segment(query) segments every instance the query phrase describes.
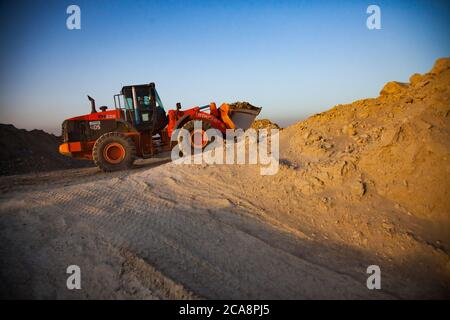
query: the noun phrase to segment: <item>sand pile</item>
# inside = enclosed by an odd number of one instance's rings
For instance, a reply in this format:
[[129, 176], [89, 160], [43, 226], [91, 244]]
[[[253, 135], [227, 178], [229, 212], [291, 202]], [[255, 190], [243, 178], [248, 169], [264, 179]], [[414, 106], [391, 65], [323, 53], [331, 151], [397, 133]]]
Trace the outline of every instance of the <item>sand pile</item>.
[[78, 160], [63, 156], [58, 151], [58, 147], [61, 142], [61, 138], [45, 132], [41, 130], [35, 130], [29, 131], [22, 129], [18, 129], [12, 125], [0, 124], [0, 174], [4, 175], [43, 171], [92, 166], [91, 162]]
[[311, 192], [322, 191], [341, 185], [349, 191], [341, 197], [353, 198], [364, 197], [369, 191], [393, 202], [397, 208], [406, 214], [420, 219], [438, 229], [440, 236], [448, 239], [448, 232], [450, 223], [450, 58], [438, 59], [430, 73], [412, 75], [409, 83], [390, 82], [385, 85], [377, 98], [360, 100], [347, 105], [338, 105], [326, 112], [318, 114], [283, 131], [281, 138], [282, 156], [291, 166], [303, 166], [303, 178], [313, 187]]

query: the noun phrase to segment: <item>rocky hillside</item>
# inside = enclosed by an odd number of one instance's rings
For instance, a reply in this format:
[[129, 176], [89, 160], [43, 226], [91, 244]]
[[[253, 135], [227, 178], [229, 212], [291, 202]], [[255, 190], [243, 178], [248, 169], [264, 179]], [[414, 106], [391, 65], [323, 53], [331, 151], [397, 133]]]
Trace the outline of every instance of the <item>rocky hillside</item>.
[[18, 129], [12, 125], [8, 124], [0, 124], [0, 175], [7, 175], [43, 171], [92, 166], [91, 162], [72, 159], [59, 154], [58, 147], [61, 142], [61, 138], [45, 132], [41, 130], [35, 130], [29, 131], [22, 129]]

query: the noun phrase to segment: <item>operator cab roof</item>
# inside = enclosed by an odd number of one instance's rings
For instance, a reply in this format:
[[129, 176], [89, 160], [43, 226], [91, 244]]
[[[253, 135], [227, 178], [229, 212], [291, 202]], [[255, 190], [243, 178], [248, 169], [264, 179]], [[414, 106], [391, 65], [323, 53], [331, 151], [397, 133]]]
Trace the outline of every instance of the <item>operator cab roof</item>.
[[150, 83], [148, 84], [144, 84], [134, 85], [124, 86], [121, 91], [122, 94], [126, 96], [131, 96], [132, 94], [132, 87], [135, 87], [137, 97], [138, 96], [148, 96], [149, 94], [149, 88], [153, 85], [154, 87], [154, 83]]

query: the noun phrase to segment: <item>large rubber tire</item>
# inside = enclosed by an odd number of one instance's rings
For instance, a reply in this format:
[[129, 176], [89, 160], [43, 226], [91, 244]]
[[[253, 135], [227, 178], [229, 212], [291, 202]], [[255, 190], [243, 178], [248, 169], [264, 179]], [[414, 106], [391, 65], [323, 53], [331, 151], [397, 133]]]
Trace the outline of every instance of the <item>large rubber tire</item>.
[[[187, 130], [191, 135], [194, 131], [194, 125], [195, 121], [201, 121], [199, 120], [189, 120], [189, 121], [185, 123], [181, 128]], [[181, 131], [178, 135], [177, 139], [181, 152], [185, 155], [189, 154], [189, 150], [184, 150], [186, 146], [184, 144], [182, 141], [182, 135]], [[202, 123], [202, 129], [205, 133], [208, 129], [212, 128], [211, 124], [207, 121], [203, 120]], [[194, 146], [191, 142], [190, 147], [190, 154], [193, 155], [194, 153]], [[202, 146], [202, 152], [210, 142], [211, 141], [209, 141]]]
[[101, 170], [108, 172], [122, 170], [131, 168], [133, 163], [136, 158], [136, 148], [132, 139], [119, 132], [110, 132], [104, 134], [98, 138], [94, 145], [92, 153], [94, 162]]

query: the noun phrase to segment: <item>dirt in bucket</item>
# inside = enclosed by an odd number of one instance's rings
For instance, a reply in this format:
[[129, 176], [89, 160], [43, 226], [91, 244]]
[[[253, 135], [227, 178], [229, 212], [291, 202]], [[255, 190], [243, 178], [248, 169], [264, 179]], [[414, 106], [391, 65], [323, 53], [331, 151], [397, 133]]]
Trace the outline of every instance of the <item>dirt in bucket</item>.
[[258, 111], [262, 109], [259, 107], [254, 106], [251, 104], [247, 102], [238, 102], [240, 101], [229, 104], [230, 110], [234, 111], [235, 110], [243, 110], [241, 109], [250, 110]]

